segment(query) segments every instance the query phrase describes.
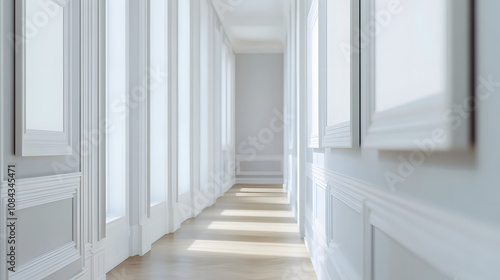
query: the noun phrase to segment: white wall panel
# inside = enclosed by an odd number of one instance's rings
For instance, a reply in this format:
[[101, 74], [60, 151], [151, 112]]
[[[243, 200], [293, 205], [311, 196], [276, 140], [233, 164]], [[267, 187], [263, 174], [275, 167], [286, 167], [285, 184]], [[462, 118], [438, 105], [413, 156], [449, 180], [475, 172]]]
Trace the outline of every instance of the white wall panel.
[[[304, 65], [307, 35], [304, 26], [311, 1], [294, 1], [299, 9], [297, 20], [302, 28], [297, 32], [299, 42], [296, 46], [299, 92], [289, 93], [287, 97], [299, 101], [298, 114], [293, 126], [299, 129], [299, 151], [288, 151], [285, 159], [299, 155], [298, 208], [307, 219], [305, 225], [306, 239], [319, 279], [451, 279], [496, 279], [499, 274], [498, 268], [500, 225], [498, 218], [499, 207], [498, 168], [500, 164], [500, 153], [497, 148], [500, 137], [496, 120], [500, 119], [498, 108], [500, 103], [499, 93], [500, 67], [494, 61], [499, 59], [500, 35], [492, 29], [500, 20], [494, 11], [499, 8], [500, 3], [486, 0], [460, 2], [470, 8], [462, 19], [470, 17], [473, 21], [453, 36], [465, 36], [469, 27], [475, 30], [473, 44], [454, 44], [458, 49], [473, 48], [473, 60], [466, 59], [468, 64], [451, 71], [472, 71], [474, 84], [471, 97], [454, 102], [454, 109], [448, 113], [457, 127], [475, 127], [469, 137], [475, 141], [474, 148], [466, 151], [438, 152], [438, 146], [432, 144], [432, 135], [413, 137], [409, 134], [411, 150], [394, 152], [361, 146], [345, 149], [328, 148], [308, 149], [303, 137], [307, 134], [304, 123], [306, 106], [300, 102], [306, 94]], [[443, 59], [450, 59], [452, 50], [443, 51], [439, 43], [447, 38], [435, 40], [429, 37], [443, 32], [443, 23], [435, 16], [445, 5], [459, 7], [450, 1], [436, 1], [436, 10], [430, 11], [421, 8], [422, 3], [407, 1], [357, 1], [362, 9], [371, 3], [377, 5], [379, 12], [369, 15], [376, 18], [370, 26], [362, 25], [357, 35], [360, 41], [350, 45], [350, 52], [365, 54], [377, 40], [377, 54], [386, 57], [408, 53], [404, 61], [385, 60], [365, 75], [377, 70], [385, 82], [380, 89], [396, 87], [399, 97], [381, 102], [378, 109], [386, 109], [415, 97], [412, 82], [426, 76], [407, 76], [412, 72], [421, 71], [429, 61], [442, 68]], [[319, 242], [322, 232], [316, 232], [311, 224], [315, 205], [321, 206], [321, 197], [311, 197], [314, 181], [323, 181], [328, 183], [326, 214], [326, 222], [329, 244], [324, 246]], [[431, 84], [419, 84], [420, 89], [442, 83], [465, 90], [470, 90], [469, 86], [459, 86], [469, 80], [466, 76], [455, 82], [434, 80], [442, 75], [435, 75], [427, 79]], [[441, 119], [443, 111], [434, 107], [426, 111], [428, 117], [435, 113], [436, 119]], [[362, 108], [360, 118], [372, 116], [370, 108]], [[308, 168], [301, 168], [300, 156], [307, 156]], [[405, 122], [398, 118], [391, 118], [404, 129], [408, 128]], [[393, 33], [404, 33], [404, 40], [392, 39]], [[389, 141], [385, 141], [385, 149], [397, 148]], [[293, 169], [289, 162], [285, 162], [285, 173]], [[293, 111], [293, 106], [288, 101], [286, 110]], [[421, 33], [433, 25], [431, 33]], [[452, 17], [453, 13], [448, 9], [447, 15]], [[423, 107], [416, 106], [421, 114]], [[407, 21], [411, 18], [422, 21]], [[397, 79], [404, 76], [409, 80]], [[322, 257], [326, 252], [327, 260]]]
[[20, 266], [24, 265], [30, 260], [43, 254], [51, 251], [73, 241], [73, 199], [66, 199], [45, 204], [24, 209], [17, 212], [19, 222], [18, 226], [19, 233], [17, 237], [18, 245], [18, 252], [19, 256], [18, 261]]
[[[284, 138], [283, 134], [284, 120], [283, 113], [284, 75], [282, 54], [236, 54], [236, 79], [235, 120], [236, 132], [235, 130], [237, 162], [259, 162], [273, 156], [282, 159]], [[249, 165], [247, 169], [241, 169], [238, 177], [244, 176], [260, 178], [265, 182], [264, 178], [270, 174], [282, 180], [282, 172], [278, 173], [274, 169], [265, 171], [254, 169]]]
[[373, 280], [397, 280], [401, 279], [410, 280], [419, 280], [423, 279], [430, 280], [454, 279], [447, 277], [435, 269], [430, 264], [426, 263], [402, 246], [397, 242], [378, 229], [374, 229], [373, 260], [374, 260], [373, 275]]

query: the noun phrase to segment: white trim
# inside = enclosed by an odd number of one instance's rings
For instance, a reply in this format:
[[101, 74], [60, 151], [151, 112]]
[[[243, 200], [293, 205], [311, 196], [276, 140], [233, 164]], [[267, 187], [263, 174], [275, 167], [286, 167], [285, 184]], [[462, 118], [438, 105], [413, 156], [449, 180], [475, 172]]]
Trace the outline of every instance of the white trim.
[[283, 184], [283, 179], [281, 178], [236, 178], [235, 184], [255, 185], [279, 185]]
[[[312, 199], [313, 199], [312, 212], [312, 227], [313, 231], [317, 233], [316, 235], [319, 239], [320, 243], [326, 246], [328, 245], [327, 240], [327, 222], [326, 218], [328, 217], [327, 212], [328, 206], [327, 202], [328, 202], [327, 188], [327, 184], [323, 182], [316, 177], [312, 177], [313, 182]], [[325, 208], [323, 209], [324, 213], [325, 220], [322, 221], [318, 219], [318, 215], [320, 208], [319, 210], [317, 206], [318, 190], [320, 188], [325, 192], [325, 196], [323, 196]]]
[[[8, 13], [6, 7], [8, 5], [14, 5], [14, 3], [6, 1], [0, 1], [0, 71], [0, 137], [0, 181], [4, 180], [3, 170], [4, 172], [4, 163], [5, 159], [4, 154], [4, 138], [5, 133], [4, 129], [5, 99], [5, 94], [3, 94], [7, 92], [7, 86], [5, 82], [5, 65], [7, 61], [5, 58], [6, 53], [5, 52], [7, 41], [5, 36], [8, 32], [5, 25]], [[0, 258], [0, 278], [7, 279], [8, 271], [7, 269], [6, 254], [1, 253]], [[0, 252], [7, 252], [7, 242], [4, 242], [0, 234]], [[5, 218], [0, 216], [0, 222], [4, 225]], [[0, 190], [4, 191], [1, 187]]]
[[[82, 260], [83, 269], [81, 273], [72, 278], [76, 279], [101, 279], [105, 278], [104, 244], [103, 240], [106, 234], [106, 171], [105, 167], [106, 141], [105, 125], [99, 121], [104, 120], [106, 115], [105, 50], [105, 26], [105, 10], [106, 1], [94, 0], [81, 1], [80, 20], [81, 24], [80, 43], [81, 48], [80, 59], [81, 78], [80, 89], [80, 110], [81, 114], [80, 125], [81, 130], [80, 137], [82, 185], [82, 241], [85, 248]], [[92, 134], [95, 130], [99, 132], [97, 136]]]
[[[16, 199], [17, 201], [16, 210], [20, 210], [47, 204], [68, 199], [72, 199], [72, 229], [73, 233], [71, 242], [63, 246], [30, 260], [25, 264], [18, 267], [15, 273], [9, 274], [9, 279], [41, 279], [59, 270], [83, 256], [84, 252], [82, 241], [83, 227], [81, 227], [81, 173], [75, 173], [74, 174], [60, 175], [16, 180]], [[7, 188], [8, 182], [2, 181], [1, 205], [2, 209], [6, 209], [7, 197]], [[6, 231], [6, 217], [1, 217], [2, 224], [0, 226], [0, 230]], [[6, 242], [6, 236], [2, 236], [1, 243]]]
[[[20, 210], [28, 208], [42, 205], [62, 200], [76, 198], [80, 187], [81, 177], [81, 173], [76, 173], [76, 174], [41, 177], [26, 179], [20, 179], [16, 181], [16, 197], [17, 203], [16, 210]], [[2, 195], [7, 188], [8, 182], [4, 181], [2, 184]]]
[[[363, 201], [363, 210], [360, 214], [364, 217], [364, 280], [372, 280], [373, 234], [374, 227], [382, 231], [406, 249], [414, 254], [422, 260], [433, 265], [437, 270], [449, 277], [459, 279], [488, 279], [493, 278], [500, 273], [500, 268], [494, 264], [500, 250], [499, 226], [482, 223], [445, 210], [439, 207], [420, 203], [409, 198], [394, 194], [367, 183], [323, 168], [313, 164], [308, 164], [309, 173], [328, 182], [329, 186], [336, 186], [354, 202], [345, 205], [351, 205], [353, 210], [359, 210], [360, 202]], [[421, 240], [427, 240], [423, 244]], [[347, 267], [347, 271], [351, 268]]]
[[[247, 155], [236, 155], [236, 175], [239, 176], [283, 176], [283, 155], [258, 155], [252, 158]], [[242, 170], [241, 166], [241, 162], [279, 162], [280, 167], [279, 170], [267, 171], [248, 171]]]
[[[360, 275], [361, 272], [357, 272], [353, 267], [342, 250], [338, 246], [334, 246], [330, 243], [328, 248], [326, 251], [328, 255], [328, 260], [334, 268], [336, 272], [340, 277], [340, 279], [345, 280], [360, 280], [362, 279]], [[330, 271], [328, 265], [324, 265], [325, 269], [330, 276], [333, 272]]]
[[232, 47], [235, 54], [283, 54], [284, 52], [283, 43], [278, 41], [276, 42], [236, 42], [232, 39]]
[[[93, 150], [93, 156], [91, 164], [94, 174], [90, 176], [95, 180], [94, 173], [99, 175], [92, 191], [92, 199], [89, 198], [90, 202], [94, 200], [98, 201], [97, 212], [93, 218], [96, 230], [94, 230], [93, 243], [101, 242], [106, 236], [106, 206], [107, 200], [106, 185], [107, 175], [106, 171], [107, 139], [106, 133], [99, 134], [99, 143], [102, 144], [97, 147], [97, 151]], [[98, 60], [98, 78], [97, 85], [98, 89], [93, 93], [98, 95], [94, 96], [92, 105], [87, 110], [90, 117], [92, 114], [92, 108], [99, 107], [98, 120], [106, 119], [107, 110], [106, 79], [106, 29], [107, 25], [106, 22], [107, 18], [106, 13], [106, 1], [102, 1], [98, 0], [98, 4], [94, 4], [94, 9], [98, 9], [98, 38], [92, 38], [98, 42], [98, 52], [94, 54], [93, 61]], [[105, 128], [101, 122], [93, 119], [93, 124], [90, 131], [103, 131]], [[99, 247], [93, 250], [104, 250]], [[104, 257], [102, 257], [103, 264], [101, 264], [104, 268]], [[100, 273], [98, 277], [104, 277]], [[92, 35], [92, 30], [89, 34]]]
[[321, 236], [322, 232], [313, 227], [308, 227], [306, 230], [307, 234], [305, 240], [306, 246], [311, 257], [318, 279], [329, 279], [352, 280], [361, 280], [361, 276], [356, 272], [343, 252], [339, 247], [325, 244], [321, 238], [316, 238], [317, 236]]
[[[8, 12], [6, 12], [5, 1], [0, 1], [0, 56], [1, 61], [0, 64], [0, 90], [2, 93], [7, 92], [6, 87], [5, 78], [4, 80], [5, 72], [5, 68], [6, 60], [4, 59], [5, 53], [5, 48], [4, 46], [8, 43], [5, 37], [7, 33], [5, 29], [5, 23], [7, 16], [3, 16]], [[4, 110], [5, 103], [4, 98], [5, 94], [0, 94], [0, 149], [0, 181], [3, 181], [4, 159], [4, 118], [5, 108]], [[3, 248], [3, 245], [0, 245], [0, 248]]]
[[168, 227], [168, 232], [173, 232], [181, 225], [176, 223], [176, 207], [174, 207], [177, 201], [178, 169], [177, 165], [178, 157], [178, 152], [177, 148], [178, 144], [178, 112], [177, 108], [178, 100], [177, 96], [178, 86], [178, 75], [177, 70], [178, 58], [177, 54], [178, 46], [177, 40], [178, 36], [178, 5], [177, 1], [168, 1], [168, 9], [169, 13], [168, 17], [168, 40], [169, 44], [168, 55], [169, 66], [168, 85], [168, 101], [169, 107], [168, 114], [169, 133], [168, 150], [169, 184], [170, 186], [167, 191], [168, 200], [167, 207], [167, 213], [169, 222]]
[[[320, 131], [320, 122], [319, 112], [312, 112], [312, 70], [311, 66], [312, 60], [311, 53], [311, 46], [312, 42], [311, 31], [317, 20], [319, 32], [318, 36], [320, 41], [321, 28], [319, 14], [319, 5], [318, 0], [312, 0], [312, 1], [307, 18], [306, 47], [306, 86], [307, 84], [306, 92], [307, 100], [306, 104], [307, 120], [306, 125], [307, 129], [308, 141], [308, 148], [317, 148], [321, 147]], [[318, 132], [317, 136], [312, 134], [312, 128], [309, 123], [312, 122], [313, 114], [314, 113], [318, 114], [318, 126], [317, 128]], [[318, 85], [320, 85], [319, 81], [325, 78], [321, 76], [321, 71], [318, 71]], [[320, 88], [318, 88], [318, 99], [320, 95]], [[318, 50], [319, 55], [322, 53]], [[317, 62], [320, 63], [321, 59]], [[319, 110], [319, 103], [318, 108]]]
[[[446, 91], [442, 94], [428, 97], [399, 106], [395, 108], [379, 112], [375, 111], [375, 59], [376, 37], [364, 50], [364, 57], [362, 61], [362, 74], [363, 110], [366, 114], [362, 120], [363, 138], [363, 147], [397, 150], [409, 150], [417, 148], [415, 141], [432, 138], [433, 131], [440, 129], [447, 136], [444, 141], [435, 141], [436, 150], [466, 149], [470, 146], [472, 126], [469, 120], [472, 113], [468, 113], [459, 129], [453, 129], [451, 124], [443, 118], [443, 114], [452, 109], [454, 104], [464, 104], [471, 95], [472, 74], [470, 58], [471, 54], [472, 28], [471, 19], [472, 1], [466, 0], [458, 0], [456, 1], [447, 1], [448, 9], [447, 39], [446, 48], [448, 53]], [[361, 14], [362, 26], [368, 26], [373, 19], [374, 15], [375, 0], [369, 0], [364, 3]]]
[[80, 254], [76, 246], [75, 242], [70, 242], [56, 249], [42, 255], [30, 261], [26, 264], [19, 267], [15, 273], [9, 275], [9, 280], [39, 279], [42, 279], [56, 272], [66, 266], [76, 261], [80, 258]]
[[308, 141], [307, 93], [307, 13], [306, 1], [296, 0], [296, 15], [297, 19], [294, 28], [296, 32], [297, 49], [296, 56], [296, 67], [297, 83], [295, 95], [297, 103], [297, 109], [296, 116], [298, 117], [296, 134], [293, 136], [297, 138], [297, 158], [298, 168], [297, 181], [298, 203], [298, 218], [299, 230], [301, 237], [305, 237], [306, 213], [306, 194], [307, 178], [306, 169]]
[[149, 34], [148, 30], [149, 16], [149, 1], [128, 1], [128, 20], [129, 27], [128, 40], [130, 48], [128, 54], [130, 62], [128, 66], [129, 76], [128, 86], [132, 90], [128, 93], [133, 95], [132, 91], [146, 87], [146, 93], [143, 99], [137, 102], [137, 106], [130, 109], [129, 126], [129, 146], [127, 150], [130, 158], [129, 171], [130, 184], [128, 185], [129, 191], [129, 199], [125, 200], [128, 205], [130, 221], [130, 255], [145, 255], [151, 248], [151, 243], [147, 231], [150, 221], [150, 202], [149, 151], [149, 114], [148, 110], [149, 98], [149, 86], [146, 78], [149, 74], [149, 63], [148, 59], [149, 55]]
[[15, 94], [16, 122], [15, 126], [16, 130], [15, 151], [17, 156], [45, 156], [68, 155], [72, 155], [72, 96], [73, 74], [72, 63], [74, 52], [71, 46], [73, 42], [72, 22], [70, 14], [72, 12], [71, 1], [62, 4], [64, 20], [63, 25], [64, 47], [64, 53], [62, 54], [64, 58], [63, 113], [63, 132], [52, 131], [32, 130], [26, 128], [26, 58], [26, 45], [24, 41], [28, 36], [26, 33], [26, 19], [25, 12], [26, 0], [20, 0], [15, 2], [15, 18], [16, 42], [16, 46], [19, 45], [19, 50], [15, 51]]
[[[350, 71], [350, 120], [345, 122], [329, 126], [327, 122], [328, 106], [327, 100], [330, 89], [328, 77], [328, 62], [327, 58], [330, 51], [338, 49], [338, 46], [329, 46], [328, 41], [328, 37], [332, 31], [328, 31], [328, 22], [329, 18], [327, 6], [335, 1], [320, 0], [320, 26], [323, 30], [320, 29], [320, 55], [326, 59], [320, 59], [321, 70], [325, 73], [319, 76], [324, 79], [320, 83], [320, 97], [319, 95], [320, 104], [319, 108], [320, 118], [319, 122], [320, 126], [319, 132], [322, 137], [322, 147], [343, 148], [350, 148], [359, 146], [359, 86], [360, 54], [356, 51], [352, 51], [349, 57]], [[356, 28], [359, 24], [359, 1], [350, 1], [350, 26], [346, 26], [347, 30], [350, 30], [350, 46], [357, 46], [359, 38], [357, 37], [358, 29]]]

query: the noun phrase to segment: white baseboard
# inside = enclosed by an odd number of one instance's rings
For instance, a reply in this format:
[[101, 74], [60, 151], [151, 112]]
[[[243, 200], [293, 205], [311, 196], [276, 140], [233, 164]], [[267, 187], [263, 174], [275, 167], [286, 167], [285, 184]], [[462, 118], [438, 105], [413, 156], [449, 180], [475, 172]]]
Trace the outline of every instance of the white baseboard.
[[236, 184], [241, 184], [260, 185], [282, 185], [283, 183], [283, 179], [281, 178], [236, 178]]

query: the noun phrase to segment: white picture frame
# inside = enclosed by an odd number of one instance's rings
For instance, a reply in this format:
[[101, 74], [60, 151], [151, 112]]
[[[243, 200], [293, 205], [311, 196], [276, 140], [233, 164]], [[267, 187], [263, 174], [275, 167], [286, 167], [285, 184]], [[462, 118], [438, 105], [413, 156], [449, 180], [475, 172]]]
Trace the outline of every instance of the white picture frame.
[[[472, 0], [442, 0], [426, 2], [405, 0], [368, 0], [361, 3], [361, 33], [365, 41], [362, 45], [362, 108], [364, 115], [362, 121], [363, 138], [362, 143], [363, 147], [391, 150], [414, 150], [418, 148], [444, 151], [470, 148], [473, 136], [472, 118], [473, 110], [455, 116], [454, 105], [468, 104], [472, 96], [473, 75], [472, 71]], [[406, 49], [399, 47], [411, 45], [415, 49], [404, 56]], [[399, 84], [407, 80], [404, 90], [396, 90]], [[385, 22], [381, 20], [380, 15], [386, 15]], [[456, 117], [460, 118], [460, 125], [457, 125]], [[407, 74], [413, 71], [413, 77]], [[427, 4], [427, 10], [422, 6]], [[428, 8], [432, 3], [433, 9]]]
[[320, 50], [321, 56], [327, 58], [320, 61], [320, 92], [319, 122], [322, 148], [350, 148], [359, 146], [359, 74], [360, 66], [359, 62], [360, 52], [358, 48], [359, 43], [357, 33], [359, 29], [359, 0], [320, 0], [319, 6], [320, 28]]
[[71, 127], [72, 115], [70, 94], [72, 75], [71, 27], [70, 10], [71, 1], [57, 0], [38, 1], [34, 0], [20, 0], [15, 2], [15, 52], [16, 90], [15, 94], [16, 106], [16, 129], [15, 152], [17, 156], [59, 156], [72, 154], [72, 134]]
[[[321, 51], [320, 42], [321, 44], [321, 27], [319, 13], [319, 5], [318, 0], [312, 0], [307, 18], [307, 122], [308, 144], [308, 148], [320, 148], [321, 144], [319, 118], [319, 103], [320, 81], [323, 80], [320, 75], [325, 72], [320, 71], [321, 66], [320, 63], [319, 58]], [[313, 62], [316, 59], [319, 67], [315, 69]], [[318, 42], [317, 41], [318, 46], [314, 47], [315, 35]], [[317, 75], [317, 80], [313, 81], [315, 72]]]

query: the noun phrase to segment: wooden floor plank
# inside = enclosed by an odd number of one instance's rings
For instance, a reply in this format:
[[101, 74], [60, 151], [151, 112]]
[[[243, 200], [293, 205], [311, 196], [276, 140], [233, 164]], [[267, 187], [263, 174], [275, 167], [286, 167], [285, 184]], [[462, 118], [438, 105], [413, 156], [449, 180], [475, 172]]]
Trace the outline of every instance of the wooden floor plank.
[[216, 280], [270, 279], [317, 279], [303, 241], [299, 236], [298, 227], [288, 206], [286, 194], [282, 192], [281, 186], [262, 186], [236, 185], [213, 206], [204, 210], [198, 217], [186, 221], [177, 232], [165, 236], [153, 244], [151, 251], [142, 257], [131, 257], [122, 263], [107, 274], [107, 280], [190, 279]]

